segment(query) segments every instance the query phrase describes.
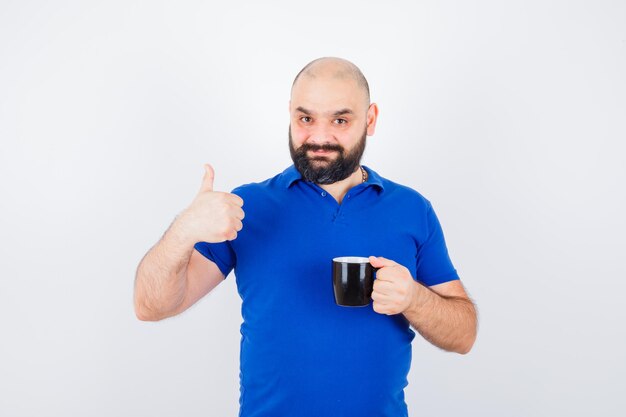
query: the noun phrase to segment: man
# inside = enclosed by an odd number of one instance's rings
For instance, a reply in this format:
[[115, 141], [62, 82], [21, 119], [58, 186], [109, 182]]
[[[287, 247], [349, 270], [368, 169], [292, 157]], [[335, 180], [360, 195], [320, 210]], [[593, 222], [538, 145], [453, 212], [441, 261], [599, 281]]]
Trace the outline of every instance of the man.
[[[148, 252], [138, 267], [135, 288], [135, 310], [140, 320], [158, 320], [181, 313], [219, 284], [234, 269], [242, 304], [240, 398], [240, 416], [407, 416], [404, 393], [411, 360], [412, 327], [431, 343], [443, 349], [465, 354], [473, 347], [477, 325], [476, 312], [448, 256], [442, 230], [430, 202], [414, 190], [392, 182], [360, 164], [367, 136], [373, 136], [379, 109], [370, 101], [368, 83], [355, 65], [339, 58], [322, 58], [309, 63], [293, 81], [290, 104], [289, 146], [294, 165], [269, 180], [238, 187], [231, 193], [213, 191], [214, 170], [207, 164], [201, 188], [193, 203], [177, 217], [160, 241]], [[331, 279], [331, 259], [344, 255], [367, 256], [378, 269], [372, 295], [372, 304], [361, 309], [335, 305]]]

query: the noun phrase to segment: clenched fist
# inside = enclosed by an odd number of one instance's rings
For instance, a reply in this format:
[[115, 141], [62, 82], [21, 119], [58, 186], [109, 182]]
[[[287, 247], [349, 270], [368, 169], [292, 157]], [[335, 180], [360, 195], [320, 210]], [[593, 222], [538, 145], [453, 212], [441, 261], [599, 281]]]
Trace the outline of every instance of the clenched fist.
[[205, 163], [205, 172], [199, 192], [189, 207], [181, 213], [181, 225], [182, 231], [187, 237], [192, 238], [197, 242], [202, 241], [212, 243], [222, 242], [226, 240], [234, 240], [243, 226], [242, 221], [244, 217], [243, 200], [235, 194], [215, 191], [213, 190], [214, 174], [213, 168]]

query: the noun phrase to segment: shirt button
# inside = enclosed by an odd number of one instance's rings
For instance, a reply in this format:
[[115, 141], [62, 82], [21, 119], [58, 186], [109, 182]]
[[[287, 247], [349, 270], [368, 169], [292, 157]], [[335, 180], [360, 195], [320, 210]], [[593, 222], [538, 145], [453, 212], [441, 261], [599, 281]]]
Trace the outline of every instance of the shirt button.
[[324, 191], [322, 193], [321, 191], [321, 196], [324, 197], [328, 194]]
[[350, 194], [348, 194], [347, 196], [348, 200], [350, 198]]

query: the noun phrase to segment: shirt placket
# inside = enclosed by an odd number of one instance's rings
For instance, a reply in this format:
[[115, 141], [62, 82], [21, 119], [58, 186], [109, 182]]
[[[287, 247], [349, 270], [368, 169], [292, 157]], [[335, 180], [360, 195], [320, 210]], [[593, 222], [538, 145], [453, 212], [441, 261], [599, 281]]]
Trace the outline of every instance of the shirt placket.
[[333, 224], [346, 224], [346, 216], [348, 215], [349, 211], [353, 204], [353, 200], [363, 191], [365, 187], [361, 185], [354, 187], [345, 195], [341, 204], [340, 204], [327, 192], [316, 184], [311, 184], [312, 188], [317, 192], [322, 199], [326, 200], [324, 203], [332, 208], [332, 216], [331, 220]]

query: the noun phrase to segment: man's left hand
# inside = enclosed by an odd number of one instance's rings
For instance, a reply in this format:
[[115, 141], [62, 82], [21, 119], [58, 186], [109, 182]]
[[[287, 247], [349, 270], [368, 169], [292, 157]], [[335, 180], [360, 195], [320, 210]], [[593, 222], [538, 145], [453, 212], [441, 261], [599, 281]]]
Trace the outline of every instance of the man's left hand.
[[376, 268], [380, 268], [376, 273], [376, 279], [374, 280], [372, 296], [373, 304], [373, 308], [377, 313], [391, 315], [402, 313], [410, 307], [416, 295], [417, 288], [417, 284], [412, 277], [410, 272], [406, 267], [386, 258], [370, 256], [368, 261]]

